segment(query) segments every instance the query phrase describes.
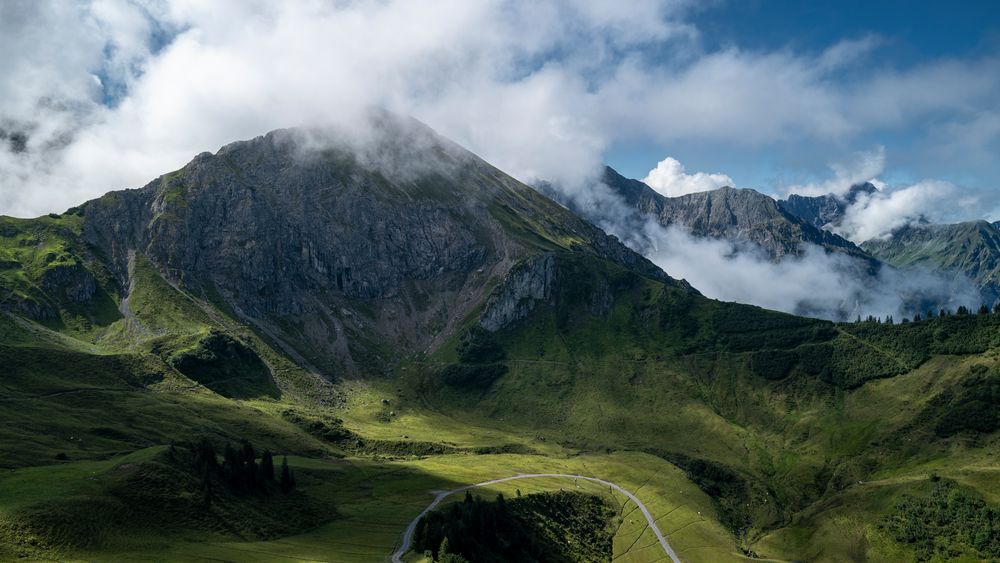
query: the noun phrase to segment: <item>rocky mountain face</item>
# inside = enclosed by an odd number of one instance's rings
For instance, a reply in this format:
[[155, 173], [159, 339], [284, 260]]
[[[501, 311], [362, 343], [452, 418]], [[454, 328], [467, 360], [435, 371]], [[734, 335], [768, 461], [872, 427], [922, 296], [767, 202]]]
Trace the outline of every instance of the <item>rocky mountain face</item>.
[[779, 207], [784, 211], [796, 217], [809, 223], [817, 229], [823, 229], [840, 224], [848, 207], [856, 202], [859, 197], [870, 195], [879, 191], [871, 182], [866, 182], [851, 187], [845, 195], [828, 194], [820, 196], [804, 196], [792, 193], [787, 199], [778, 201]]
[[[725, 239], [747, 247], [759, 249], [773, 260], [779, 260], [783, 257], [801, 255], [806, 243], [817, 245], [831, 252], [841, 253], [870, 261], [870, 257], [849, 241], [815, 226], [786, 211], [772, 198], [751, 189], [739, 189], [728, 187], [676, 197], [665, 197], [639, 181], [625, 178], [610, 167], [606, 167], [601, 182], [624, 202], [631, 215], [623, 219], [637, 226], [651, 218], [664, 227], [679, 226], [696, 236]], [[609, 206], [599, 205], [588, 208], [569, 201], [569, 206], [597, 224], [624, 220], [617, 216], [608, 218]]]
[[600, 230], [415, 121], [377, 113], [362, 136], [348, 136], [338, 131], [282, 130], [198, 156], [182, 169], [155, 179], [143, 188], [111, 193], [69, 211], [58, 223], [72, 222], [76, 227], [63, 233], [67, 247], [65, 268], [47, 268], [38, 293], [22, 292], [2, 306], [30, 312], [63, 310], [62, 301], [85, 302], [98, 293], [127, 301], [137, 254], [148, 260], [170, 284], [231, 312], [322, 370], [332, 373], [378, 371], [393, 357], [432, 349], [478, 314], [485, 329], [496, 330], [527, 314], [535, 302], [545, 300], [559, 279], [560, 254], [585, 254], [594, 259], [617, 263], [660, 280], [686, 287]]
[[921, 269], [938, 271], [971, 278], [982, 291], [984, 302], [993, 303], [1000, 297], [1000, 228], [995, 224], [983, 220], [944, 225], [911, 225], [896, 230], [888, 238], [866, 241], [861, 245], [866, 251], [885, 262], [901, 269]]

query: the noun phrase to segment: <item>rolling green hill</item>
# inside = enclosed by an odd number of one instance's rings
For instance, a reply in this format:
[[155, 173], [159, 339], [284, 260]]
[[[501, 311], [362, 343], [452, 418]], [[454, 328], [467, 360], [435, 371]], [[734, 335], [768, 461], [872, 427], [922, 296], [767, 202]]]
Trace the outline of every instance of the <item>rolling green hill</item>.
[[[930, 528], [915, 526], [919, 507], [941, 496], [931, 476], [963, 494], [953, 509], [996, 514], [1000, 315], [956, 315], [898, 324], [836, 324], [708, 299], [553, 202], [414, 122], [379, 113], [366, 140], [343, 139], [330, 132], [288, 130], [225, 147], [137, 190], [114, 192], [55, 217], [0, 220], [0, 422], [0, 559], [117, 560], [384, 560], [436, 492], [521, 473], [580, 474], [614, 482], [640, 497], [683, 561], [741, 560], [754, 555], [781, 560], [899, 560], [933, 554], [989, 558], [992, 539], [949, 532], [928, 548]], [[486, 486], [483, 498], [571, 490], [601, 497], [600, 513], [611, 512], [608, 542], [586, 546], [588, 556], [626, 561], [658, 561], [664, 553], [630, 500], [606, 488], [552, 477]], [[545, 504], [524, 512], [555, 523], [544, 531], [546, 547], [572, 540], [573, 523]], [[289, 463], [294, 488], [265, 479], [263, 451]]]

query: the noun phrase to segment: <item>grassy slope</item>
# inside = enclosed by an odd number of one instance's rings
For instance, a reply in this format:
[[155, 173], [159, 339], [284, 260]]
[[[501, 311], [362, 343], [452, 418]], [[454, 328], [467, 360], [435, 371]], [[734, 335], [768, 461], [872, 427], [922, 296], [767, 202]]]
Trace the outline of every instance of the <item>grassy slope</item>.
[[[337, 389], [321, 384], [276, 352], [264, 340], [205, 301], [183, 293], [167, 284], [141, 255], [136, 256], [135, 285], [129, 299], [130, 319], [116, 319], [87, 333], [59, 332], [8, 316], [0, 316], [1, 356], [13, 368], [1, 381], [0, 418], [7, 423], [0, 432], [5, 465], [16, 469], [0, 476], [1, 488], [18, 492], [0, 503], [0, 529], [4, 530], [3, 554], [133, 560], [143, 557], [174, 559], [210, 553], [276, 553], [343, 557], [369, 561], [388, 552], [405, 525], [429, 500], [428, 490], [527, 471], [575, 471], [612, 478], [636, 489], [651, 507], [675, 518], [692, 544], [727, 552], [729, 541], [724, 531], [712, 522], [710, 503], [674, 467], [652, 456], [636, 454], [625, 463], [614, 456], [589, 459], [566, 457], [575, 453], [502, 429], [479, 429], [421, 409], [379, 383], [345, 382]], [[134, 539], [124, 530], [101, 531], [104, 543], [55, 541], [43, 531], [22, 528], [26, 515], [55, 510], [52, 500], [78, 499], [97, 522], [115, 522], [113, 491], [129, 473], [119, 468], [149, 461], [161, 444], [208, 434], [218, 440], [251, 439], [257, 446], [300, 455], [292, 458], [304, 490], [316, 499], [333, 501], [342, 517], [306, 535], [278, 541], [243, 544], [209, 534], [164, 532], [150, 537], [149, 526], [135, 522], [144, 532]], [[225, 333], [249, 344], [268, 365], [281, 389], [280, 396], [230, 400], [173, 369], [170, 359], [189, 350], [211, 331]], [[544, 455], [457, 455], [377, 461], [364, 457], [337, 462], [340, 446], [324, 441], [281, 415], [290, 408], [312, 416], [345, 415], [349, 429], [385, 442], [408, 442], [426, 429], [428, 441], [468, 448], [516, 444]], [[630, 560], [643, 561], [656, 550], [652, 536], [637, 522], [622, 526], [615, 547]], [[559, 481], [522, 483], [523, 491], [555, 490], [568, 484]], [[693, 516], [678, 504], [682, 494], [700, 498]], [[384, 396], [400, 407], [399, 417], [385, 417]], [[671, 477], [655, 490], [650, 484], [665, 478], [646, 475], [669, 471]], [[157, 545], [163, 555], [149, 555], [148, 545]], [[348, 407], [333, 411], [316, 403]]]
[[[340, 517], [310, 532], [273, 541], [242, 541], [202, 535], [121, 538], [114, 551], [79, 551], [66, 553], [60, 558], [95, 558], [112, 561], [168, 561], [210, 558], [246, 561], [265, 561], [290, 557], [301, 560], [370, 561], [385, 558], [409, 521], [433, 499], [430, 491], [455, 488], [461, 485], [518, 473], [549, 471], [605, 476], [638, 493], [685, 561], [716, 561], [732, 556], [728, 534], [713, 521], [711, 502], [673, 466], [651, 455], [621, 453], [599, 456], [526, 456], [506, 454], [482, 456], [445, 456], [388, 463], [356, 458], [334, 461], [295, 457], [290, 459], [306, 495], [334, 504]], [[14, 509], [52, 498], [101, 497], [104, 481], [120, 479], [121, 466], [150, 458], [156, 451], [144, 450], [130, 456], [102, 462], [82, 462], [56, 467], [39, 467], [0, 477], [0, 485], [22, 492], [0, 504], [0, 520]], [[649, 562], [662, 559], [662, 551], [633, 504], [614, 492], [623, 521], [614, 536], [614, 555], [620, 561]], [[611, 495], [606, 489], [590, 484], [555, 478], [519, 481], [476, 491], [488, 499], [500, 493], [513, 498], [519, 488], [523, 494], [563, 489]], [[462, 500], [459, 494], [449, 501]]]
[[[92, 336], [95, 331], [118, 318], [118, 312], [115, 306], [116, 292], [109, 274], [79, 239], [83, 224], [83, 218], [75, 214], [68, 213], [63, 215], [53, 215], [32, 219], [22, 219], [0, 216], [0, 304], [21, 302], [31, 307], [46, 311], [46, 326], [86, 338]], [[54, 281], [63, 273], [78, 278], [89, 275], [94, 280], [95, 290], [92, 298], [83, 302], [75, 301], [57, 287], [53, 292]]]
[[[668, 290], [660, 292], [654, 281], [642, 280], [627, 286], [612, 309], [602, 316], [576, 315], [580, 308], [573, 295], [560, 295], [556, 305], [498, 336], [507, 353], [508, 373], [487, 389], [458, 389], [437, 383], [433, 364], [413, 380], [427, 401], [453, 416], [478, 424], [512, 428], [565, 446], [590, 450], [645, 449], [675, 460], [680, 454], [729, 467], [749, 482], [748, 513], [754, 525], [745, 545], [770, 556], [810, 558], [820, 549], [834, 561], [849, 555], [846, 542], [779, 542], [772, 533], [759, 545], [754, 541], [791, 522], [807, 527], [796, 514], [801, 510], [814, 510], [826, 500], [851, 495], [855, 484], [885, 475], [908, 479], [924, 479], [930, 466], [949, 459], [960, 472], [994, 471], [998, 460], [987, 453], [997, 438], [940, 437], [932, 430], [944, 411], [933, 399], [952, 395], [975, 363], [993, 367], [998, 321], [996, 316], [950, 317], [917, 324], [891, 326], [870, 324], [829, 326], [757, 311], [754, 325], [740, 331], [749, 308], [697, 299]], [[761, 350], [786, 353], [795, 359], [783, 378], [754, 368]], [[822, 347], [829, 348], [835, 372], [813, 373], [808, 361]], [[617, 272], [574, 272], [577, 282], [588, 275], [619, 281]], [[872, 541], [873, 556], [895, 549]], [[882, 513], [892, 506], [888, 496], [876, 506]], [[662, 319], [662, 304], [680, 319]], [[852, 507], [840, 509], [864, 520]]]
[[862, 248], [878, 258], [898, 268], [919, 268], [949, 271], [968, 275], [981, 287], [996, 283], [999, 276], [997, 258], [1000, 247], [1000, 235], [996, 227], [985, 221], [971, 221], [955, 224], [912, 227], [903, 230], [887, 240], [874, 240], [863, 243]]
[[[246, 560], [285, 557], [369, 561], [388, 554], [404, 526], [432, 498], [427, 492], [523, 472], [575, 472], [610, 479], [636, 492], [650, 507], [685, 561], [739, 558], [715, 504], [670, 460], [680, 454], [729, 466], [748, 482], [755, 533], [767, 533], [752, 546], [760, 553], [782, 558], [849, 558], [861, 545], [870, 558], [890, 558], [902, 548], [871, 529], [848, 533], [844, 522], [870, 522], [891, 508], [892, 500], [936, 470], [995, 499], [995, 437], [940, 439], [926, 432], [932, 399], [956, 387], [974, 363], [993, 364], [996, 317], [949, 318], [912, 326], [834, 325], [705, 300], [604, 263], [566, 257], [562, 272], [575, 282], [561, 288], [554, 305], [500, 335], [509, 372], [489, 389], [469, 391], [442, 386], [436, 378], [441, 366], [458, 356], [444, 349], [429, 362], [404, 361], [400, 379], [323, 384], [276, 352], [266, 341], [207, 302], [172, 288], [138, 255], [130, 304], [135, 323], [113, 317], [82, 332], [64, 324], [58, 331], [0, 316], [0, 360], [13, 367], [0, 380], [0, 442], [5, 466], [19, 468], [0, 477], [0, 488], [17, 492], [0, 500], [0, 527], [10, 533], [22, 511], [58, 497], [102, 499], [119, 476], [117, 467], [152, 456], [158, 445], [204, 433], [225, 441], [246, 437], [258, 446], [292, 454], [305, 493], [334, 504], [341, 517], [303, 534], [266, 542], [188, 533], [142, 538], [142, 547], [117, 537], [105, 546], [16, 546], [13, 553], [124, 560], [212, 557]], [[268, 367], [279, 394], [261, 393], [251, 384], [239, 400], [220, 395], [171, 367], [170, 359], [195, 347], [212, 332], [225, 334], [250, 346]], [[459, 453], [429, 456], [346, 457], [341, 444], [328, 442], [282, 415], [290, 408], [309, 416], [342, 418], [348, 431], [390, 443], [424, 441], [461, 449], [515, 445], [537, 455]], [[614, 549], [623, 561], [654, 561], [662, 555], [641, 519], [629, 518], [626, 505]], [[497, 489], [507, 494], [572, 486], [557, 480], [515, 483]], [[614, 295], [610, 306], [593, 295]]]

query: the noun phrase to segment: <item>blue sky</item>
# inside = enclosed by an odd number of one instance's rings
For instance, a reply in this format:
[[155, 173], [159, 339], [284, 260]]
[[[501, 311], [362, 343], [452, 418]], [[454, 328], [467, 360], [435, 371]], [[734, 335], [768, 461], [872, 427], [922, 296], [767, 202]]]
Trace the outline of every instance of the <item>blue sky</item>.
[[[715, 2], [690, 12], [690, 20], [700, 31], [700, 44], [707, 52], [735, 48], [746, 51], [818, 54], [841, 41], [872, 38], [876, 44], [859, 68], [850, 69], [840, 80], [850, 81], [854, 75], [866, 76], [884, 69], [903, 70], [942, 60], [979, 60], [1000, 54], [1000, 2], [986, 1], [932, 2], [847, 0], [836, 2], [800, 2], [785, 0], [750, 0], [742, 2]], [[1000, 191], [1000, 159], [966, 158], [957, 154], [935, 154], [936, 143], [947, 141], [936, 137], [935, 130], [949, 115], [927, 115], [895, 126], [871, 128], [842, 138], [780, 141], [750, 146], [721, 139], [706, 141], [678, 140], [667, 143], [649, 139], [636, 139], [612, 144], [605, 153], [607, 162], [627, 176], [641, 178], [666, 154], [678, 159], [690, 170], [727, 173], [739, 185], [773, 192], [783, 186], [821, 180], [830, 174], [828, 165], [843, 158], [846, 153], [885, 147], [887, 163], [881, 178], [893, 184], [913, 183], [923, 178], [945, 179], [967, 188], [989, 192]], [[994, 134], [984, 152], [1000, 153], [1000, 144]], [[993, 66], [993, 72], [1000, 74], [1000, 67]], [[985, 111], [999, 108], [996, 103]]]

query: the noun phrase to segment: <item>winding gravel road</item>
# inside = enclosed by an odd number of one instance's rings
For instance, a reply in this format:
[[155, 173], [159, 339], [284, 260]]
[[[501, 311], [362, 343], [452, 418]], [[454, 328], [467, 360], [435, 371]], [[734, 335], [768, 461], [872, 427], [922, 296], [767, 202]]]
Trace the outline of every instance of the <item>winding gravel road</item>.
[[621, 493], [635, 503], [645, 517], [651, 530], [653, 531], [665, 553], [669, 556], [673, 563], [681, 563], [679, 558], [669, 544], [645, 505], [632, 493], [616, 484], [602, 479], [574, 474], [542, 473], [522, 474], [483, 482], [437, 493], [434, 499], [407, 527], [403, 535], [402, 544], [393, 554], [391, 559], [393, 563], [403, 563], [403, 555], [409, 550], [417, 523], [429, 512], [439, 505], [442, 500], [451, 495], [471, 489], [515, 480], [531, 478], [568, 478], [585, 480], [607, 486]]

